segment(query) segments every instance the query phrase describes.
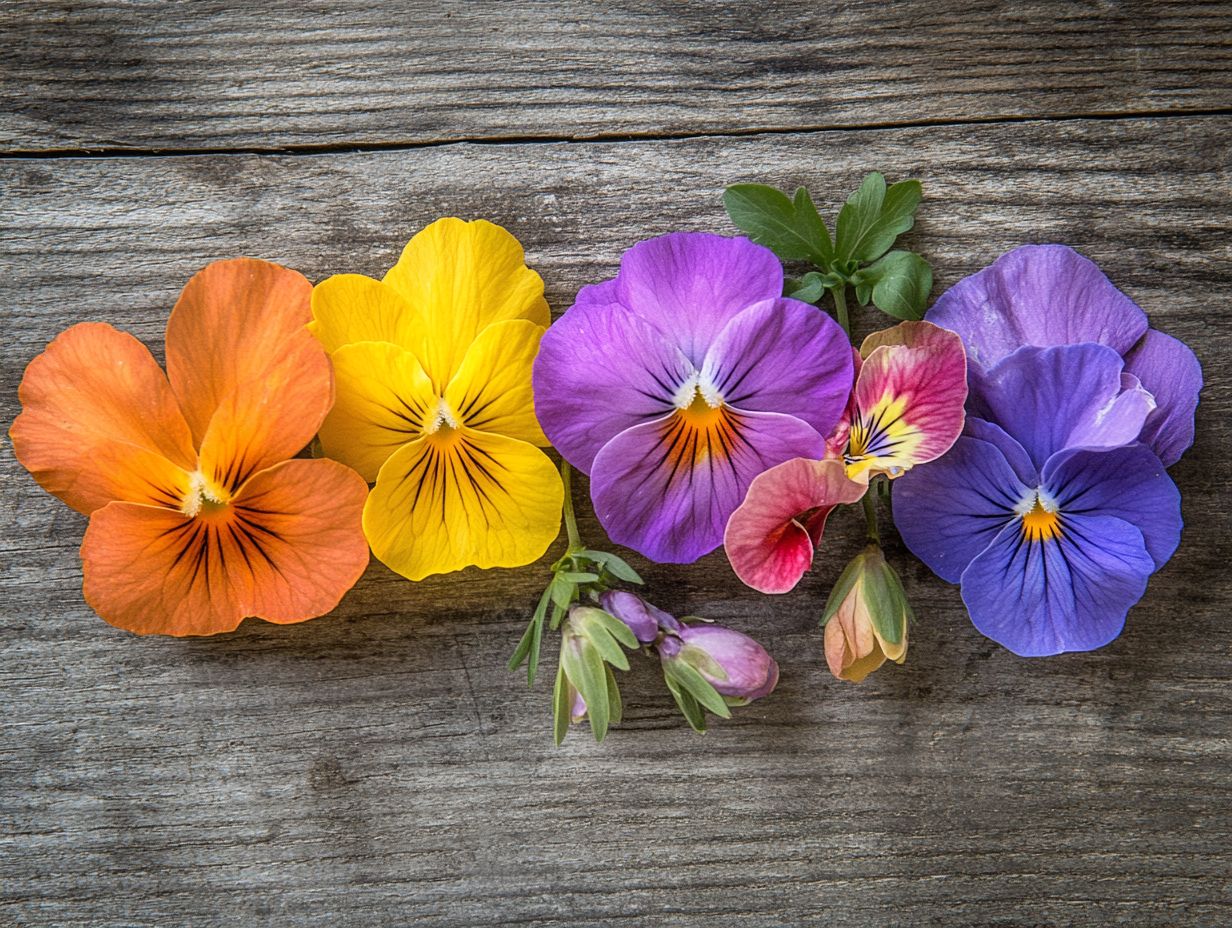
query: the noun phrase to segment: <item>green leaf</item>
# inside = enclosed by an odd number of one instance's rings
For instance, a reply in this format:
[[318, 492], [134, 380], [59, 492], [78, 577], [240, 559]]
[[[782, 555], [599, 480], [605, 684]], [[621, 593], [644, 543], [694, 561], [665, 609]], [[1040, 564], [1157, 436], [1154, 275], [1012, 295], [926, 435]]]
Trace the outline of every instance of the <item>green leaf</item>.
[[721, 696], [709, 681], [705, 679], [699, 671], [683, 660], [670, 660], [665, 663], [666, 674], [682, 688], [695, 698], [700, 704], [713, 713], [723, 718], [730, 718], [731, 712]]
[[922, 187], [919, 181], [909, 180], [894, 184], [887, 190], [884, 177], [880, 173], [874, 172], [866, 176], [860, 187], [840, 210], [836, 230], [835, 260], [839, 263], [850, 261], [865, 263], [874, 261], [889, 250], [898, 236], [913, 226], [914, 214], [922, 196]]
[[610, 720], [612, 724], [619, 724], [623, 718], [623, 706], [621, 696], [611, 666], [606, 668], [607, 689]]
[[[829, 235], [807, 196], [801, 197], [798, 191], [795, 203], [779, 190], [762, 184], [737, 184], [728, 187], [723, 196], [725, 206], [734, 224], [754, 241], [771, 248], [783, 261], [809, 261], [821, 267], [828, 267], [831, 251]], [[824, 237], [819, 236], [818, 225]]]
[[575, 601], [577, 591], [576, 584], [559, 577], [550, 585], [552, 602], [560, 609], [565, 610]]
[[531, 620], [508, 664], [508, 670], [514, 670], [525, 660], [527, 664], [528, 685], [533, 685], [535, 679], [540, 658], [543, 627], [550, 598], [550, 585], [541, 596]]
[[833, 258], [834, 250], [829, 231], [819, 214], [807, 189], [801, 185], [795, 192], [792, 203], [795, 213], [795, 225], [804, 237], [815, 245], [818, 253], [823, 259], [821, 264], [826, 265]]
[[784, 296], [799, 300], [803, 302], [816, 304], [820, 301], [826, 292], [825, 278], [820, 272], [812, 271], [798, 279], [790, 278], [785, 278]]
[[580, 556], [600, 565], [617, 578], [632, 583], [643, 584], [643, 580], [637, 572], [622, 559], [615, 554], [587, 549], [579, 552]]
[[699, 733], [705, 733], [707, 727], [704, 711], [695, 699], [685, 691], [669, 676], [665, 676], [665, 681], [676, 703], [690, 726]]
[[875, 306], [896, 319], [911, 320], [922, 319], [932, 284], [932, 271], [927, 261], [913, 252], [897, 250], [889, 253], [871, 265], [858, 271], [853, 279], [862, 305], [868, 304], [860, 293], [869, 293]]
[[557, 575], [558, 580], [576, 584], [595, 582], [600, 578], [597, 574], [590, 572], [564, 571]]
[[567, 734], [571, 719], [571, 701], [568, 690], [569, 688], [562, 661], [558, 667], [553, 695], [554, 717], [554, 739], [556, 744], [560, 745]]

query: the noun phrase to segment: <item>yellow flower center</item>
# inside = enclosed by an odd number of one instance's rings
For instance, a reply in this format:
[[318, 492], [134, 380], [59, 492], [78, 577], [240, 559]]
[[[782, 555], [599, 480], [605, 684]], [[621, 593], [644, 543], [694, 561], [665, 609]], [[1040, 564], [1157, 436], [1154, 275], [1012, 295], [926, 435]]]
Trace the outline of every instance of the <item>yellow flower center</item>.
[[1033, 506], [1022, 514], [1022, 529], [1024, 537], [1030, 542], [1039, 542], [1051, 540], [1059, 537], [1061, 530], [1060, 514], [1054, 509], [1046, 508], [1041, 498], [1037, 495]]
[[892, 478], [903, 473], [923, 439], [920, 429], [906, 420], [907, 398], [886, 393], [870, 410], [857, 410], [851, 425], [845, 457], [848, 475], [852, 479], [864, 471], [883, 472]]
[[723, 404], [721, 400], [712, 405], [702, 394], [700, 389], [696, 389], [691, 403], [686, 407], [678, 409], [678, 415], [689, 425], [698, 429], [707, 429], [721, 422], [725, 416]]
[[209, 517], [226, 511], [232, 497], [226, 490], [209, 479], [200, 471], [194, 471], [189, 478], [189, 486], [181, 501], [181, 511], [188, 517]]

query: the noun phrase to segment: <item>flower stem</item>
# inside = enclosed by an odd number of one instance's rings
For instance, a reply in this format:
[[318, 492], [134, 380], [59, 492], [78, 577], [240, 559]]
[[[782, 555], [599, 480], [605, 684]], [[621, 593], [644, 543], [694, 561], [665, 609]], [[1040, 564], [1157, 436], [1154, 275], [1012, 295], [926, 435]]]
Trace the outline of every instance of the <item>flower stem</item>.
[[568, 462], [562, 460], [561, 474], [564, 491], [563, 513], [568, 540], [569, 553], [585, 548], [580, 539], [580, 534], [577, 526], [572, 497], [572, 482], [571, 478], [572, 468]]
[[846, 285], [842, 284], [829, 290], [834, 300], [837, 320], [850, 339], [851, 334], [850, 325], [845, 295]]
[[878, 525], [876, 497], [875, 492], [866, 492], [863, 498], [863, 507], [866, 524], [867, 540], [871, 543], [879, 546], [881, 542]]

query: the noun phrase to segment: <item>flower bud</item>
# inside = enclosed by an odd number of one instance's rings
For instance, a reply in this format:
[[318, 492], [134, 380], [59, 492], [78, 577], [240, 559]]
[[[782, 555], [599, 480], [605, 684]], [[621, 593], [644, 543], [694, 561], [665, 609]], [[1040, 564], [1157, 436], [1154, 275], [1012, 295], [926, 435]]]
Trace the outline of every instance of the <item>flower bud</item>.
[[585, 701], [581, 695], [571, 684], [567, 684], [569, 689], [571, 710], [570, 714], [572, 723], [578, 723], [586, 718], [587, 710], [587, 706]]
[[660, 628], [666, 631], [673, 631], [679, 627], [679, 623], [674, 617], [630, 592], [615, 590], [607, 590], [600, 596], [600, 603], [604, 610], [627, 625], [642, 644], [653, 643], [658, 638]]
[[777, 663], [759, 643], [747, 635], [717, 624], [700, 623], [681, 626], [675, 634], [667, 636], [658, 648], [663, 661], [682, 660], [690, 664], [730, 703], [745, 703], [767, 695], [776, 687], [779, 674]]
[[907, 650], [907, 627], [913, 616], [898, 576], [886, 561], [879, 547], [871, 545], [848, 564], [832, 592], [823, 614], [825, 655], [830, 670], [838, 679], [859, 682], [889, 659], [900, 664], [905, 661]]

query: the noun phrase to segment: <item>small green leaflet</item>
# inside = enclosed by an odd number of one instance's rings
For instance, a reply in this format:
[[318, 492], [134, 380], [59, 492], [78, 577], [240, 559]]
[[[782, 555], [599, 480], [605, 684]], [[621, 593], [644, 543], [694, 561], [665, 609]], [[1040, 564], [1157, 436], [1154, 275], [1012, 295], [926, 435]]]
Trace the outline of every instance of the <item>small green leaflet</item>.
[[931, 267], [923, 258], [913, 252], [897, 250], [890, 252], [874, 263], [857, 271], [852, 278], [859, 304], [867, 305], [870, 300], [881, 310], [892, 317], [904, 320], [921, 320], [933, 282]]
[[912, 228], [916, 209], [922, 197], [922, 186], [918, 180], [903, 181], [886, 188], [885, 178], [877, 171], [866, 176], [859, 189], [851, 195], [840, 211], [836, 228], [834, 255], [836, 264], [842, 265], [848, 262], [867, 263], [876, 260], [890, 249], [898, 235]]

